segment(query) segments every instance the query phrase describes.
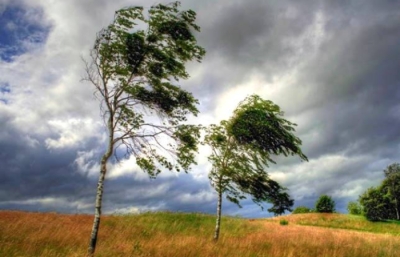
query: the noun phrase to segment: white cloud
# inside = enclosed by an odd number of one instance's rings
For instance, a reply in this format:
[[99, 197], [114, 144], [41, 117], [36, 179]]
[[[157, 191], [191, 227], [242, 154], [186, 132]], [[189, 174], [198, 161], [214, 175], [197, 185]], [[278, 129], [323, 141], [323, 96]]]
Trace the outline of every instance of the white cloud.
[[[108, 178], [113, 179], [123, 176], [131, 176], [137, 181], [145, 181], [149, 180], [149, 175], [144, 172], [138, 167], [136, 163], [136, 159], [132, 156], [130, 156], [129, 159], [123, 160], [117, 163], [112, 165], [108, 165], [109, 169], [108, 174]], [[162, 176], [167, 176], [168, 172], [164, 172], [163, 171]]]
[[1, 204], [10, 204], [28, 206], [32, 206], [34, 210], [41, 210], [43, 209], [48, 211], [52, 210], [53, 211], [58, 211], [61, 207], [64, 211], [75, 212], [87, 211], [93, 207], [92, 203], [89, 204], [85, 202], [79, 200], [75, 201], [71, 201], [63, 197], [43, 197], [41, 198], [34, 198], [26, 200], [13, 201], [9, 201], [1, 202]]
[[91, 119], [86, 119], [84, 120], [73, 118], [66, 120], [52, 120], [48, 121], [48, 123], [50, 130], [55, 132], [60, 136], [56, 139], [50, 138], [45, 139], [46, 146], [50, 149], [54, 148], [58, 148], [75, 147], [89, 138], [94, 137], [101, 141], [103, 135], [98, 133], [99, 128], [101, 124], [99, 122], [95, 122]]
[[375, 170], [370, 168], [364, 169], [366, 164], [372, 156], [347, 156], [339, 153], [335, 155], [324, 155], [306, 162], [302, 162], [300, 166], [297, 163], [284, 166], [279, 166], [278, 168], [272, 167], [270, 173], [272, 179], [276, 179], [281, 184], [290, 188], [290, 192], [293, 197], [298, 200], [309, 197], [314, 197], [322, 194], [329, 193], [336, 197], [350, 197], [355, 198], [365, 189], [380, 180], [382, 175]]
[[182, 194], [177, 197], [177, 201], [181, 203], [200, 204], [207, 202], [212, 202], [216, 201], [216, 193], [213, 191], [201, 191], [193, 194], [187, 193]]
[[93, 157], [95, 156], [95, 150], [91, 150], [89, 151], [78, 151], [77, 156], [74, 162], [77, 168], [77, 171], [83, 174], [86, 174], [91, 177], [98, 177], [100, 170], [100, 165], [99, 161], [94, 161], [97, 159]]

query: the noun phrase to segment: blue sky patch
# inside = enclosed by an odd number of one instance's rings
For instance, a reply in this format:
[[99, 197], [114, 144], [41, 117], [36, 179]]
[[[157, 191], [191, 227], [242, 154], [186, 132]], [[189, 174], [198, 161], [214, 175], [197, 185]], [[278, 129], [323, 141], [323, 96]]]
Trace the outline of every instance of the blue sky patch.
[[0, 16], [0, 58], [7, 62], [12, 62], [13, 57], [21, 55], [30, 50], [33, 46], [44, 43], [46, 40], [51, 26], [42, 25], [38, 20], [43, 19], [43, 11], [40, 9], [27, 9], [23, 6], [17, 6], [13, 5], [11, 6], [7, 6]]
[[10, 91], [10, 87], [8, 83], [1, 83], [0, 86], [0, 92], [3, 93], [10, 93], [11, 89]]
[[0, 101], [5, 103], [6, 105], [8, 102], [6, 98], [6, 94], [7, 94], [11, 92], [10, 85], [7, 83], [0, 83]]

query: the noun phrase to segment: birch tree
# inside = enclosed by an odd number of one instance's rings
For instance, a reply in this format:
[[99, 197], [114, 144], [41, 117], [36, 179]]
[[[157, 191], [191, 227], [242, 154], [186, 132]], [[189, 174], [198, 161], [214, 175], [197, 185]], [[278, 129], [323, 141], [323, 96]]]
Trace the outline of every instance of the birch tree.
[[148, 10], [148, 15], [144, 16], [142, 7], [128, 7], [116, 11], [113, 22], [98, 33], [93, 48], [90, 53], [90, 60], [85, 62], [86, 66], [86, 80], [90, 81], [95, 87], [95, 96], [100, 100], [100, 110], [106, 126], [108, 136], [106, 149], [100, 161], [100, 168], [95, 205], [95, 215], [88, 250], [88, 255], [93, 257], [95, 251], [102, 207], [103, 187], [107, 172], [107, 164], [118, 147], [126, 151], [126, 156], [134, 156], [139, 167], [154, 178], [162, 169], [184, 171], [189, 170], [190, 166], [195, 163], [194, 159], [200, 134], [198, 126], [185, 125], [187, 115], [191, 114], [196, 115], [198, 111], [196, 106], [198, 102], [191, 93], [184, 90], [177, 84], [180, 79], [187, 79], [189, 75], [185, 68], [185, 63], [194, 60], [200, 61], [205, 54], [205, 50], [197, 44], [194, 33], [200, 29], [195, 23], [196, 14], [193, 10], [179, 11], [180, 2], [175, 2], [167, 5], [155, 5]]
[[217, 215], [214, 240], [218, 240], [220, 232], [222, 201], [222, 196], [226, 195], [227, 199], [241, 207], [240, 201], [250, 195], [254, 202], [261, 206], [263, 202], [273, 203], [272, 210], [280, 213], [291, 208], [293, 201], [281, 186], [275, 181], [269, 178], [266, 168], [269, 163], [274, 163], [270, 155], [297, 155], [304, 160], [308, 159], [300, 150], [301, 140], [293, 134], [295, 124], [282, 118], [283, 114], [278, 106], [269, 101], [264, 100], [255, 94], [241, 102], [234, 112], [233, 116], [227, 121], [221, 121], [219, 125], [211, 125], [207, 128], [204, 143], [210, 146], [212, 150], [209, 160], [212, 164], [212, 169], [209, 174], [210, 181], [217, 193]]

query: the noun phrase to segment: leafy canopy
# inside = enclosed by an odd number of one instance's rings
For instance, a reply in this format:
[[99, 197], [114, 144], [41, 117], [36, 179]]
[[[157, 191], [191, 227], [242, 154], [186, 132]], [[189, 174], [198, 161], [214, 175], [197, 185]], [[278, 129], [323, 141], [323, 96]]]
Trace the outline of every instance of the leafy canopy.
[[400, 164], [396, 163], [393, 163], [384, 170], [385, 178], [378, 187], [373, 187], [368, 189], [358, 198], [363, 210], [363, 213], [367, 219], [374, 221], [393, 219], [400, 220], [400, 214], [399, 216], [400, 208]]
[[400, 164], [398, 163], [394, 163], [390, 165], [384, 170], [385, 178], [383, 182], [382, 181], [382, 186], [387, 195], [392, 203], [394, 208], [398, 210], [400, 209]]
[[294, 204], [294, 200], [290, 198], [289, 194], [286, 192], [281, 192], [275, 197], [271, 201], [273, 205], [272, 207], [268, 209], [268, 212], [270, 212], [274, 213], [275, 216], [281, 215], [285, 213], [285, 211], [289, 211], [290, 212], [292, 211], [292, 207]]
[[259, 153], [280, 155], [281, 154], [286, 156], [291, 155], [299, 155], [301, 159], [306, 160], [308, 159], [302, 152], [300, 148], [301, 140], [293, 134], [295, 124], [283, 118], [283, 112], [281, 111], [279, 106], [268, 100], [264, 100], [257, 95], [252, 95], [240, 103], [238, 107], [234, 112], [234, 115], [231, 119], [228, 127], [228, 131], [235, 139], [238, 143], [244, 145], [249, 149], [253, 149]]
[[306, 156], [302, 153], [300, 147], [301, 141], [292, 134], [294, 124], [279, 117], [283, 115], [278, 106], [255, 95], [252, 95], [239, 104], [232, 118], [227, 121], [221, 121], [219, 125], [210, 125], [206, 132], [205, 143], [211, 146], [213, 153], [208, 157], [212, 165], [212, 169], [209, 175], [212, 186], [219, 192], [225, 193], [228, 200], [240, 206], [239, 201], [246, 198], [246, 195], [250, 195], [253, 201], [259, 205], [264, 202], [269, 202], [273, 204], [271, 211], [278, 215], [287, 210], [291, 211], [293, 201], [281, 186], [275, 181], [269, 178], [266, 168], [269, 162], [274, 162], [271, 158], [271, 154], [298, 155], [303, 159], [307, 160]]
[[362, 212], [362, 208], [361, 205], [357, 202], [349, 202], [347, 208], [349, 214], [356, 215], [361, 215], [363, 211]]
[[391, 207], [390, 199], [383, 193], [382, 187], [371, 187], [364, 192], [359, 198], [360, 203], [363, 208], [363, 214], [368, 220], [375, 221], [390, 219], [394, 218], [394, 211]]
[[333, 199], [330, 196], [326, 195], [321, 195], [317, 201], [316, 204], [316, 211], [322, 213], [331, 213], [335, 211], [335, 203]]
[[[133, 154], [136, 158], [138, 165], [153, 177], [160, 172], [159, 164], [167, 169], [188, 170], [194, 159], [200, 134], [200, 127], [182, 124], [189, 114], [197, 115], [198, 111], [196, 105], [198, 101], [189, 93], [176, 84], [181, 79], [187, 79], [189, 75], [185, 68], [185, 63], [192, 60], [200, 61], [206, 52], [202, 47], [198, 46], [193, 32], [201, 29], [195, 24], [196, 14], [193, 10], [179, 11], [180, 2], [175, 2], [167, 5], [160, 4], [151, 7], [148, 11], [148, 16], [143, 15], [143, 7], [129, 7], [118, 10], [115, 14], [114, 20], [109, 26], [98, 33], [91, 55], [93, 61], [87, 64], [87, 79], [94, 84], [97, 90], [96, 95], [101, 102], [101, 108], [111, 139], [111, 145], [125, 148], [127, 156]], [[174, 156], [177, 162], [171, 160], [170, 156]]]

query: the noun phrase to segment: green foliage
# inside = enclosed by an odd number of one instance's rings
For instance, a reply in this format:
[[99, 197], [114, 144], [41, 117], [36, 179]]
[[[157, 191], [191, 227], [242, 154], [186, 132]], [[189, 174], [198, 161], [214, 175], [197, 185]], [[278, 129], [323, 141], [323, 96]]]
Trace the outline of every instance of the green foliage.
[[122, 147], [126, 150], [127, 156], [132, 155], [136, 156], [138, 166], [154, 178], [161, 170], [160, 166], [172, 170], [188, 170], [190, 165], [195, 163], [194, 159], [200, 135], [199, 126], [183, 125], [189, 114], [197, 115], [198, 111], [196, 106], [198, 102], [191, 93], [182, 89], [177, 83], [180, 79], [187, 79], [189, 75], [185, 68], [185, 63], [194, 60], [201, 61], [205, 53], [204, 49], [197, 44], [194, 32], [201, 29], [195, 24], [196, 14], [193, 10], [179, 11], [180, 2], [175, 2], [167, 5], [159, 4], [151, 7], [148, 11], [148, 15], [143, 15], [143, 7], [128, 7], [116, 11], [113, 22], [107, 27], [99, 32], [91, 53], [92, 62], [86, 64], [87, 78], [96, 88], [96, 94], [101, 102], [101, 109], [106, 122], [110, 139], [109, 144], [116, 147]]
[[335, 203], [331, 197], [326, 195], [321, 195], [317, 201], [316, 204], [316, 211], [322, 213], [331, 213], [335, 211]]
[[384, 170], [385, 177], [384, 181], [382, 183], [383, 190], [385, 191], [386, 195], [390, 200], [392, 206], [392, 210], [393, 208], [395, 212], [395, 219], [400, 220], [400, 164], [398, 163], [394, 163], [390, 165]]
[[293, 211], [292, 214], [300, 214], [307, 213], [311, 213], [312, 211], [311, 209], [305, 206], [300, 206], [296, 207]]
[[390, 219], [394, 218], [394, 210], [391, 205], [391, 202], [388, 196], [384, 192], [382, 187], [371, 187], [359, 197], [359, 201], [363, 208], [363, 213], [368, 220], [375, 221]]
[[284, 226], [289, 224], [289, 221], [285, 220], [286, 219], [282, 219], [279, 221], [280, 225], [283, 225]]
[[[290, 211], [293, 201], [281, 186], [276, 182], [270, 179], [265, 171], [265, 168], [271, 160], [270, 156], [270, 152], [265, 149], [254, 147], [244, 141], [238, 140], [232, 132], [232, 124], [240, 122], [241, 118], [247, 118], [235, 115], [228, 121], [221, 121], [220, 125], [211, 125], [207, 128], [206, 135], [204, 142], [212, 147], [212, 154], [208, 157], [213, 166], [209, 176], [212, 185], [218, 192], [221, 191], [226, 194], [228, 200], [240, 206], [240, 200], [245, 199], [247, 194], [252, 196], [252, 200], [261, 206], [261, 203], [266, 201], [274, 204], [270, 210], [276, 214], [282, 214], [286, 210]], [[234, 112], [237, 113], [244, 108], [250, 111], [255, 108], [250, 105], [241, 104]], [[256, 97], [262, 103], [271, 101], [265, 101], [253, 95], [250, 99]], [[271, 110], [262, 110], [267, 113]], [[247, 132], [251, 135], [251, 130]], [[275, 138], [272, 140], [279, 140]]]
[[[240, 201], [250, 195], [253, 201], [261, 207], [263, 202], [268, 202], [274, 204], [269, 210], [276, 215], [282, 215], [286, 210], [290, 211], [294, 201], [289, 196], [285, 188], [280, 186], [276, 181], [271, 180], [265, 170], [269, 163], [274, 161], [270, 158], [270, 154], [299, 155], [302, 159], [307, 160], [306, 156], [302, 153], [300, 147], [301, 141], [290, 132], [294, 130], [291, 123], [279, 117], [283, 114], [279, 111], [279, 107], [270, 101], [263, 100], [259, 96], [253, 95], [241, 102], [234, 112], [233, 117], [227, 121], [223, 120], [219, 125], [212, 124], [207, 128], [204, 143], [211, 147], [212, 152], [208, 159], [212, 164], [212, 168], [209, 174], [210, 183], [218, 193], [219, 204], [217, 210], [217, 224], [214, 239], [218, 240], [219, 230], [219, 222], [221, 197], [224, 193], [227, 199], [240, 207]], [[248, 119], [253, 119], [251, 124], [246, 123]]]
[[290, 198], [290, 197], [287, 192], [281, 192], [275, 197], [273, 197], [271, 201], [273, 205], [272, 207], [268, 209], [268, 212], [270, 212], [274, 213], [275, 216], [281, 215], [285, 213], [285, 211], [292, 211], [292, 207], [294, 203], [294, 200]]
[[143, 7], [128, 7], [116, 11], [113, 22], [107, 27], [98, 33], [90, 56], [92, 62], [86, 62], [86, 79], [96, 87], [95, 96], [101, 101], [100, 108], [107, 128], [108, 138], [108, 147], [101, 160], [99, 181], [97, 189], [95, 218], [88, 250], [88, 256], [94, 256], [100, 219], [104, 179], [107, 172], [107, 163], [113, 154], [118, 158], [116, 150], [119, 146], [126, 153], [125, 157], [133, 155], [136, 159], [136, 164], [153, 178], [163, 169], [188, 171], [191, 165], [195, 163], [195, 155], [200, 137], [200, 126], [183, 125], [189, 114], [197, 115], [198, 111], [196, 105], [198, 101], [188, 92], [178, 86], [179, 79], [187, 79], [190, 75], [186, 72], [185, 63], [194, 60], [200, 61], [206, 52], [202, 47], [198, 46], [193, 33], [201, 29], [195, 24], [196, 14], [193, 10], [179, 11], [180, 2], [175, 2], [167, 5], [159, 4], [151, 7], [148, 11], [148, 15], [143, 15]]
[[356, 215], [361, 215], [362, 213], [362, 209], [361, 205], [357, 202], [349, 202], [347, 208], [349, 214]]
[[295, 124], [283, 118], [283, 112], [281, 111], [279, 106], [268, 100], [264, 100], [256, 95], [252, 95], [241, 102], [234, 112], [234, 115], [231, 119], [227, 128], [229, 133], [233, 136], [238, 143], [246, 146], [250, 149], [255, 149], [255, 151], [277, 155], [282, 154], [286, 156], [291, 155], [299, 155], [303, 160], [307, 160], [307, 158], [302, 152], [300, 148], [301, 140], [293, 134]]
[[363, 213], [367, 219], [372, 221], [389, 220], [400, 220], [399, 214], [400, 206], [400, 164], [396, 163], [390, 165], [384, 170], [385, 178], [379, 186], [370, 188], [359, 197], [359, 201], [363, 209]]
[[[206, 130], [206, 135], [204, 143], [212, 147], [212, 154], [208, 157], [213, 166], [209, 176], [212, 186], [219, 192], [225, 193], [228, 200], [240, 206], [240, 200], [245, 199], [246, 195], [250, 195], [253, 201], [261, 206], [262, 202], [269, 202], [274, 205], [269, 210], [277, 215], [284, 213], [286, 209], [290, 211], [293, 201], [285, 191], [286, 189], [280, 186], [277, 182], [270, 179], [265, 169], [269, 163], [274, 161], [270, 158], [270, 153], [298, 155], [303, 159], [308, 160], [299, 148], [301, 141], [290, 132], [294, 130], [291, 123], [279, 117], [281, 113], [278, 106], [269, 101], [264, 100], [254, 94], [241, 102], [235, 111], [233, 117], [227, 121], [221, 121], [220, 125], [210, 125]], [[249, 118], [247, 115], [242, 115], [253, 111], [264, 114], [260, 121], [247, 129], [243, 126], [239, 128], [248, 136], [245, 140], [236, 133], [238, 130], [238, 124], [243, 124], [243, 122]], [[268, 149], [264, 147], [258, 147], [266, 142], [257, 140], [267, 140], [268, 136], [271, 143]], [[281, 125], [270, 127], [264, 124], [273, 124], [277, 123]], [[273, 145], [280, 140], [285, 143], [281, 145]], [[251, 142], [246, 139], [251, 137]], [[275, 112], [279, 110], [279, 115]]]

